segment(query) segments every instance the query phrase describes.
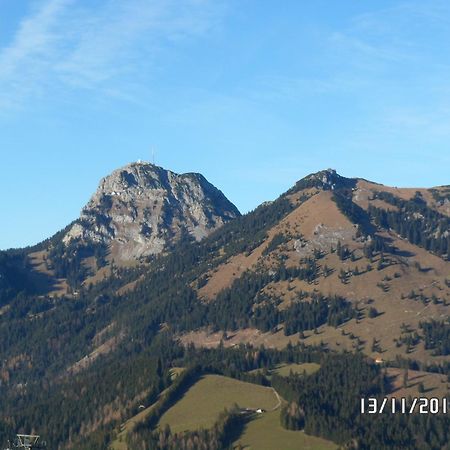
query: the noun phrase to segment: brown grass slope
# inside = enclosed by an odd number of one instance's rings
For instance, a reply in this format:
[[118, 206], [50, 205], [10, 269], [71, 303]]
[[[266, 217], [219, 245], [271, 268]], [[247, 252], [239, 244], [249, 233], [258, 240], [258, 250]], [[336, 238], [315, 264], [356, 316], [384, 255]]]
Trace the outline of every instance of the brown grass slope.
[[[199, 290], [199, 296], [206, 301], [213, 301], [220, 290], [229, 287], [243, 272], [270, 269], [284, 259], [287, 266], [299, 266], [302, 258], [313, 254], [314, 250], [321, 250], [324, 255], [319, 261], [321, 272], [318, 278], [312, 283], [296, 279], [270, 284], [264, 289], [270, 296], [282, 300], [280, 308], [287, 307], [300, 291], [321, 293], [328, 296], [340, 295], [352, 301], [365, 317], [359, 320], [353, 319], [336, 329], [328, 326], [321, 326], [317, 333], [305, 332], [304, 342], [308, 344], [323, 342], [336, 349], [354, 349], [359, 348], [376, 359], [393, 359], [398, 355], [405, 356], [429, 363], [449, 360], [449, 357], [435, 356], [420, 343], [409, 349], [397, 342], [405, 334], [416, 332], [420, 334], [419, 321], [440, 320], [449, 317], [450, 305], [450, 291], [446, 283], [450, 278], [450, 262], [408, 242], [391, 230], [378, 229], [377, 234], [389, 240], [399, 250], [394, 254], [385, 254], [386, 266], [377, 271], [380, 254], [369, 260], [364, 256], [363, 249], [366, 242], [358, 236], [357, 227], [338, 208], [332, 198], [333, 190], [308, 189], [287, 195], [295, 208], [269, 231], [263, 243], [249, 254], [236, 254], [208, 274], [208, 283]], [[405, 200], [412, 199], [418, 190], [429, 207], [443, 214], [448, 214], [449, 201], [437, 201], [431, 189], [393, 188], [359, 179], [353, 189], [353, 201], [365, 210], [371, 205], [388, 210], [396, 207], [374, 197], [374, 192], [385, 191]], [[224, 345], [236, 345], [243, 342], [279, 347], [299, 339], [298, 335], [284, 336], [282, 330], [272, 333], [263, 333], [253, 328], [232, 333]], [[199, 330], [182, 336], [183, 342], [193, 342], [197, 345], [214, 346], [220, 342], [221, 333], [210, 333], [206, 330]], [[354, 262], [349, 257], [343, 261], [331, 250], [336, 248], [338, 241], [354, 254]], [[274, 236], [281, 233], [285, 236], [285, 242], [268, 254], [264, 252]], [[429, 298], [434, 296], [439, 299], [437, 303], [429, 302], [425, 303], [409, 298], [411, 292]], [[375, 307], [380, 314], [374, 318], [367, 318], [368, 307]], [[339, 277], [341, 270], [349, 274], [344, 284]], [[306, 194], [310, 198], [300, 203], [299, 198]], [[325, 265], [331, 273], [326, 277], [323, 271]], [[377, 351], [372, 349], [374, 340], [377, 344]], [[447, 188], [435, 188], [439, 193]], [[360, 275], [354, 275], [356, 267]], [[366, 270], [369, 264], [373, 270]]]

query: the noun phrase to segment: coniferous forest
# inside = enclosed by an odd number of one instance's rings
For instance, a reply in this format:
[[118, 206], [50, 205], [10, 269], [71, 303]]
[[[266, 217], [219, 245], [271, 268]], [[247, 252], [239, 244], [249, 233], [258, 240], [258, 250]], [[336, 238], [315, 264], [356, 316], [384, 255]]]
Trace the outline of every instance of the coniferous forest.
[[[379, 191], [373, 197], [396, 207], [391, 210], [370, 206], [365, 210], [351, 200], [355, 182], [335, 175], [327, 185], [320, 176], [300, 182], [286, 194], [297, 196], [295, 204], [284, 196], [232, 221], [197, 243], [186, 233], [167, 252], [144, 259], [132, 267], [122, 267], [108, 260], [108, 249], [105, 245], [64, 244], [62, 231], [35, 248], [0, 252], [0, 354], [3, 361], [0, 374], [0, 443], [18, 431], [34, 430], [43, 436], [51, 449], [106, 450], [127, 420], [139, 413], [139, 406], [153, 406], [149, 415], [126, 435], [128, 449], [229, 449], [250, 418], [236, 406], [223, 411], [212, 428], [175, 433], [168, 427], [158, 428], [158, 421], [203, 375], [218, 374], [259, 385], [273, 387], [284, 400], [279, 412], [282, 427], [320, 437], [348, 449], [448, 449], [450, 422], [449, 415], [391, 414], [365, 415], [360, 412], [360, 397], [382, 398], [394, 390], [385, 368], [416, 369], [445, 376], [450, 381], [450, 365], [444, 360], [434, 363], [399, 358], [379, 364], [356, 348], [353, 352], [333, 349], [325, 343], [305, 344], [302, 338], [319, 334], [318, 327], [336, 330], [352, 321], [375, 320], [383, 315], [367, 298], [363, 306], [343, 294], [325, 294], [317, 288], [319, 282], [334, 276], [344, 288], [363, 273], [380, 272], [395, 264], [399, 275], [385, 276], [383, 286], [404, 275], [396, 258], [401, 253], [380, 230], [391, 230], [443, 260], [448, 259], [448, 218], [428, 207], [419, 194], [407, 201]], [[293, 239], [302, 242], [302, 235], [277, 232], [268, 238], [269, 231], [315, 194], [332, 191], [332, 200], [340, 212], [352, 223], [361, 252], [338, 240], [326, 250], [320, 249], [297, 257], [294, 265], [278, 249], [288, 247]], [[421, 320], [415, 334], [405, 331], [398, 343], [413, 347], [421, 344], [431, 356], [444, 357], [450, 354], [449, 322], [445, 317], [438, 320]], [[247, 257], [266, 241], [262, 256], [271, 262], [270, 267], [260, 264], [243, 272], [218, 292], [213, 301], [207, 301], [199, 294], [221, 266], [234, 256]], [[59, 297], [43, 292], [36, 277], [30, 277], [29, 252], [49, 248], [47, 266], [68, 283], [70, 295]], [[227, 336], [247, 328], [270, 334], [281, 331], [284, 337], [294, 337], [296, 343], [276, 348], [247, 344], [227, 346]], [[183, 344], [178, 338], [184, 333], [199, 330], [223, 334], [222, 342], [214, 349]], [[272, 372], [279, 364], [315, 363], [321, 366], [315, 373], [282, 375]], [[92, 271], [85, 263], [86, 258], [93, 258], [97, 270], [109, 266], [110, 276], [85, 284]], [[445, 304], [443, 300], [411, 292], [405, 299], [411, 302], [421, 300], [424, 306]], [[286, 304], [273, 286], [286, 286], [292, 297]], [[335, 267], [326, 267], [325, 257], [339, 261]], [[171, 376], [173, 368], [185, 369], [177, 378]], [[305, 290], [289, 290], [294, 283], [301, 283]], [[97, 355], [98, 348], [107, 350]]]
[[0, 450], [450, 450], [450, 151], [450, 1], [441, 0], [341, 1], [187, 0], [0, 0], [0, 187], [3, 215], [0, 224]]

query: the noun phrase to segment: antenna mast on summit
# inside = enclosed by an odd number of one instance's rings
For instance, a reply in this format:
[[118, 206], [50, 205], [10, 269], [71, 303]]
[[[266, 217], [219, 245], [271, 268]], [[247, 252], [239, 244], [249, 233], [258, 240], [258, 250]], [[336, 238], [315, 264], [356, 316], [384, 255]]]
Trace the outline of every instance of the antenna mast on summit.
[[152, 162], [154, 166], [155, 164], [155, 152], [153, 146], [152, 148]]

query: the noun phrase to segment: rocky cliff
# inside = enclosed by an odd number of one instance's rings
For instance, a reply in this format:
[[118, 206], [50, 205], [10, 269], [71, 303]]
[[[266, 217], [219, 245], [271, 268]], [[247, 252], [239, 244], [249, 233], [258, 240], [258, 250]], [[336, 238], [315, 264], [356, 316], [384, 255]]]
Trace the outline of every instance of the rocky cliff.
[[80, 219], [75, 223], [63, 239], [66, 244], [74, 240], [111, 245], [111, 253], [115, 259], [124, 261], [159, 253], [177, 241], [185, 230], [196, 240], [200, 240], [225, 223], [240, 215], [238, 209], [217, 189], [200, 174], [196, 173], [177, 174], [152, 164], [137, 161], [117, 170], [101, 180], [99, 187], [81, 213]]

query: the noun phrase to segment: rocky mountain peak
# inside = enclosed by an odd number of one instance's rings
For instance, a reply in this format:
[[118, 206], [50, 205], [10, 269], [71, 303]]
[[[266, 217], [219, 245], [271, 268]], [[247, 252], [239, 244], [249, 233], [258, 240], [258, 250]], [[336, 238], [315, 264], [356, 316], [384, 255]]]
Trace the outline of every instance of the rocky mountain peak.
[[335, 169], [326, 169], [310, 175], [303, 180], [307, 180], [316, 184], [316, 187], [321, 188], [325, 190], [333, 190], [337, 188], [344, 187], [348, 187], [354, 184], [355, 180], [341, 176]]
[[351, 188], [356, 185], [357, 179], [344, 177], [338, 174], [335, 169], [326, 169], [309, 175], [298, 181], [286, 194], [290, 194], [304, 189], [315, 188], [325, 190], [333, 190], [343, 188]]
[[74, 240], [111, 245], [111, 251], [116, 260], [128, 260], [159, 253], [177, 241], [185, 230], [198, 241], [228, 221], [240, 215], [236, 207], [216, 188], [205, 179], [201, 174], [193, 173], [178, 174], [153, 164], [138, 161], [116, 170], [101, 180], [98, 188], [88, 203], [82, 210], [80, 217], [63, 239], [66, 244]]

